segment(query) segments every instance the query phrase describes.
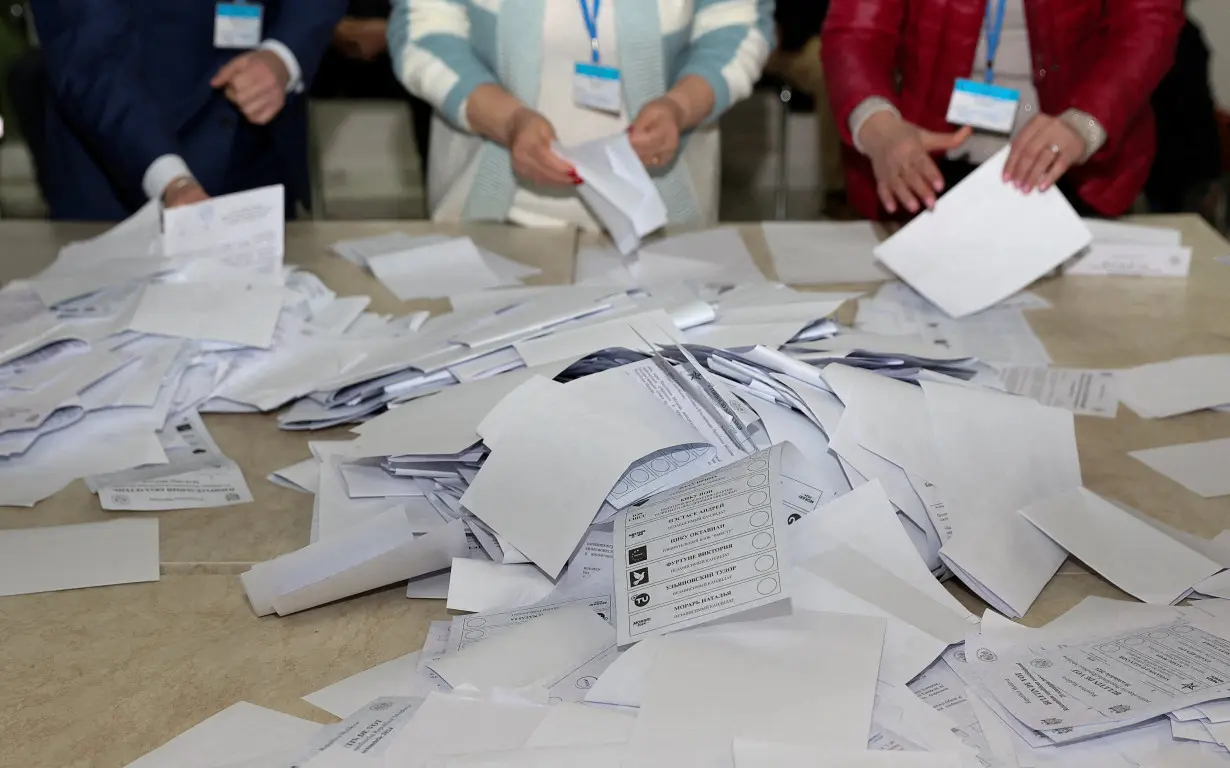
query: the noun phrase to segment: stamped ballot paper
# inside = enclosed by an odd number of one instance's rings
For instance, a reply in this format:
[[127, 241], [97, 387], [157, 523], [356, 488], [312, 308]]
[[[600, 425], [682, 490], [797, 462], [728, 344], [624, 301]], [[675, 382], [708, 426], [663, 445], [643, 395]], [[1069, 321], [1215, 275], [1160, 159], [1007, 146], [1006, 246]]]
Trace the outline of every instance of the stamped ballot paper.
[[1069, 644], [1050, 647], [1015, 647], [1000, 654], [982, 649], [979, 660], [992, 663], [982, 675], [984, 685], [1017, 719], [1030, 728], [1043, 731], [1063, 731], [1055, 741], [1065, 736], [1078, 737], [1114, 729], [1230, 695], [1230, 626], [1219, 620], [1196, 618], [1156, 626], [1076, 639]]
[[783, 443], [693, 480], [651, 504], [625, 511], [615, 519], [614, 537], [617, 560], [615, 585], [618, 643], [625, 646], [654, 635], [683, 629], [790, 597], [786, 584], [786, 507], [781, 503], [779, 485]]

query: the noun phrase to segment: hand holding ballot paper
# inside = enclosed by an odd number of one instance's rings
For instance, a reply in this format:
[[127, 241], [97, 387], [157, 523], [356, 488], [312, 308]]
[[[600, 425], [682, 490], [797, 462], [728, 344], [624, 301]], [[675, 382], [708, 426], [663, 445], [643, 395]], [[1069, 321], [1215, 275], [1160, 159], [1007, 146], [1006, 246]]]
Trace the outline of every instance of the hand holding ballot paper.
[[667, 224], [667, 209], [657, 188], [625, 134], [621, 133], [609, 138], [571, 147], [558, 147], [557, 152], [573, 164], [583, 183], [577, 188], [578, 193], [607, 231], [621, 253], [628, 254], [636, 250], [642, 237]]

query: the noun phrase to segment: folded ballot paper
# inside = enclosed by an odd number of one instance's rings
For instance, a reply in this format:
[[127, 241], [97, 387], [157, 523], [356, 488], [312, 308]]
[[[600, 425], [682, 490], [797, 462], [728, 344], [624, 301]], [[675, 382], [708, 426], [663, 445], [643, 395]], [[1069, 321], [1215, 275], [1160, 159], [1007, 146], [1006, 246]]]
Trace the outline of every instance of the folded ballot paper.
[[578, 193], [609, 233], [612, 240], [621, 253], [628, 254], [636, 250], [642, 238], [667, 224], [667, 210], [654, 182], [631, 146], [625, 132], [607, 138], [569, 147], [556, 147], [556, 152], [574, 165], [583, 182], [578, 188]]

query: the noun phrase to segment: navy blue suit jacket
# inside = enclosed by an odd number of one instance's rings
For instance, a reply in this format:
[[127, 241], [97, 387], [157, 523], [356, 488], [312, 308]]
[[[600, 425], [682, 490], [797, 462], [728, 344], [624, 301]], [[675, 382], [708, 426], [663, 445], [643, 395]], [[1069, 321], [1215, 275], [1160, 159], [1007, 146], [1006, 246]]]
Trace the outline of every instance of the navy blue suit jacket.
[[[47, 196], [53, 219], [115, 220], [129, 215], [146, 201], [141, 180], [152, 161], [165, 154], [180, 154], [208, 194], [224, 194], [263, 184], [285, 183], [290, 200], [309, 200], [307, 161], [307, 111], [305, 94], [288, 94], [286, 106], [268, 126], [254, 126], [209, 82], [225, 63], [244, 52], [213, 47], [214, 0], [41, 0], [35, 6], [35, 21], [46, 61], [49, 85]], [[264, 0], [263, 38], [282, 42], [296, 55], [305, 84], [310, 84], [336, 24], [345, 12], [347, 0]]]

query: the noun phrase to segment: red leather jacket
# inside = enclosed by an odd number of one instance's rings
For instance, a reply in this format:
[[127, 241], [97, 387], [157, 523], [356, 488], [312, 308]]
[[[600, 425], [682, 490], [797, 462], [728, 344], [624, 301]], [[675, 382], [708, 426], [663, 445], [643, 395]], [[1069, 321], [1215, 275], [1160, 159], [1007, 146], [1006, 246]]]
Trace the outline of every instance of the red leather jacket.
[[[1155, 126], [1148, 99], [1171, 65], [1177, 37], [1185, 18], [1182, 0], [1024, 0], [1037, 89], [1042, 112], [1055, 116], [1072, 107], [1093, 115], [1107, 132], [1107, 142], [1090, 161], [1069, 171], [1067, 178], [1083, 201], [1105, 215], [1119, 215], [1128, 209], [1143, 188], [1155, 154]], [[853, 150], [848, 123], [852, 111], [867, 97], [878, 96], [894, 102], [906, 120], [932, 131], [951, 131], [945, 118], [955, 79], [969, 76], [987, 8], [987, 0], [832, 0], [822, 35], [822, 58], [832, 107], [846, 143], [846, 170], [850, 202], [864, 215], [876, 219], [881, 212], [870, 162]]]

